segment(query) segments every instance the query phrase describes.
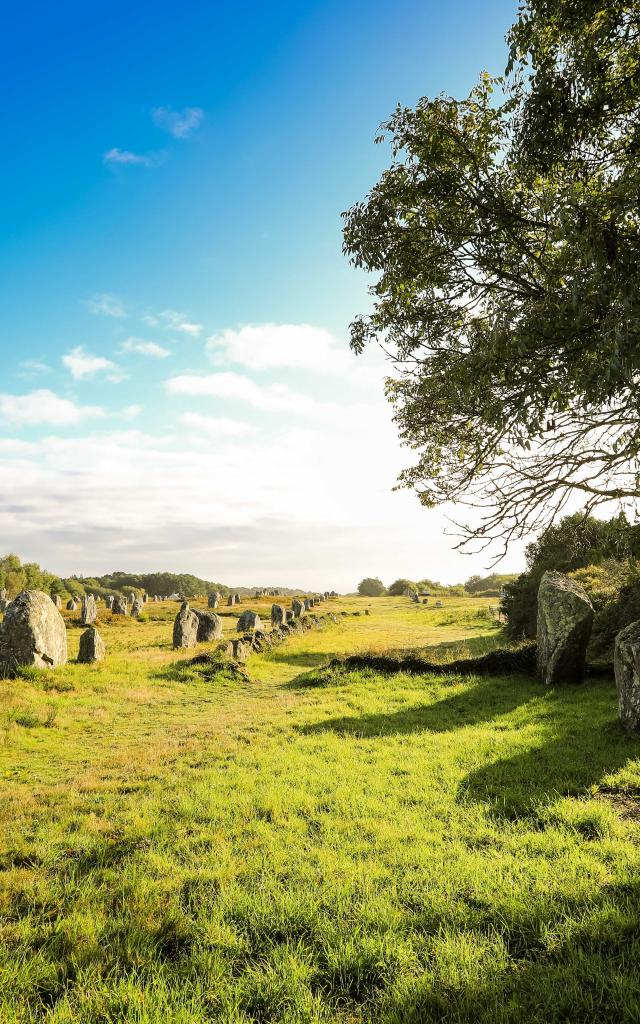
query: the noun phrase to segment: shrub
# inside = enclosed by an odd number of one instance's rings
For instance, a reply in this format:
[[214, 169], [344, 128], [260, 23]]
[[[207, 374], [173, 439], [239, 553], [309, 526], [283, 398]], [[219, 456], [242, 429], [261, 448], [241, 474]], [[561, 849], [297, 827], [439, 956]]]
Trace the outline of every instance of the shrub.
[[358, 592], [361, 596], [374, 597], [382, 596], [386, 593], [386, 589], [381, 581], [377, 578], [364, 578], [358, 585]]

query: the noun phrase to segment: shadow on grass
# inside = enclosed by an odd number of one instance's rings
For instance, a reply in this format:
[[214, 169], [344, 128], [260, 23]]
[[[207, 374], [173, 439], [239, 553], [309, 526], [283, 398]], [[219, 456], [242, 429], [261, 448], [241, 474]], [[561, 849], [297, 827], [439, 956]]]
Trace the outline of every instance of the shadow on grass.
[[536, 689], [528, 678], [506, 677], [498, 680], [490, 680], [434, 703], [413, 705], [390, 713], [383, 713], [327, 719], [301, 728], [303, 734], [315, 734], [329, 731], [359, 737], [364, 737], [405, 734], [420, 731], [445, 732], [491, 720], [515, 709], [536, 695]]
[[514, 820], [532, 812], [551, 797], [580, 795], [599, 782], [605, 774], [620, 769], [627, 761], [640, 756], [640, 743], [623, 732], [618, 721], [615, 694], [611, 680], [578, 686], [563, 687], [549, 693], [547, 709], [550, 736], [545, 743], [486, 765], [468, 774], [461, 783], [459, 799], [490, 803], [493, 816]]

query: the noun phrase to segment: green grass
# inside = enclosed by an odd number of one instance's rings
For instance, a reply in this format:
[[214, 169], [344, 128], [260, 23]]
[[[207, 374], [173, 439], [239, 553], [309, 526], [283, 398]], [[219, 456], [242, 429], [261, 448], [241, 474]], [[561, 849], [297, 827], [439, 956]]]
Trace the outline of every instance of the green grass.
[[[640, 1018], [640, 761], [640, 743], [619, 731], [612, 680], [545, 690], [529, 678], [385, 676], [323, 667], [336, 655], [401, 647], [428, 648], [430, 657], [451, 658], [483, 652], [496, 642], [497, 627], [483, 612], [489, 601], [447, 600], [443, 609], [411, 605], [405, 599], [344, 599], [331, 607], [372, 611], [292, 639], [272, 653], [249, 659], [250, 681], [205, 678], [170, 650], [172, 606], [150, 606], [143, 624], [120, 619], [99, 624], [110, 654], [104, 665], [70, 665], [53, 673], [33, 673], [0, 685], [0, 1022], [49, 1022], [53, 1024], [339, 1022], [637, 1022]], [[72, 655], [81, 629], [70, 626]]]

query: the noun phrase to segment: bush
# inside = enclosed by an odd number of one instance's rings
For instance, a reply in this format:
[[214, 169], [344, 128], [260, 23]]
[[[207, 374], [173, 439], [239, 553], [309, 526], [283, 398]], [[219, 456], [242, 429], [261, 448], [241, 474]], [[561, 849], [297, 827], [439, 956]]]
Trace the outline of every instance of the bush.
[[389, 596], [403, 596], [406, 591], [416, 592], [417, 588], [416, 584], [410, 580], [401, 578], [396, 580], [389, 586], [388, 591]]
[[364, 578], [359, 584], [357, 589], [359, 596], [376, 597], [384, 595], [386, 592], [384, 585], [378, 578]]

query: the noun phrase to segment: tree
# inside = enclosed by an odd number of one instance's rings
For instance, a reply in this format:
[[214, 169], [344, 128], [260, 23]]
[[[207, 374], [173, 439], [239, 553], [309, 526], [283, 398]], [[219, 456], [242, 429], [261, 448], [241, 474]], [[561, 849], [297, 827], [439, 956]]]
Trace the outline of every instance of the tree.
[[357, 591], [361, 596], [374, 597], [378, 597], [384, 595], [386, 591], [383, 583], [377, 578], [364, 578], [358, 585]]
[[505, 595], [502, 601], [502, 608], [507, 620], [507, 630], [513, 638], [524, 636], [536, 637], [537, 594], [540, 581], [545, 571], [552, 570], [568, 573], [589, 566], [597, 566], [610, 559], [621, 563], [631, 559], [636, 561], [640, 556], [640, 526], [631, 526], [622, 514], [608, 521], [579, 514], [567, 517], [548, 529], [526, 548], [527, 571], [505, 586]]
[[352, 346], [356, 352], [375, 339], [388, 351], [397, 373], [386, 385], [402, 441], [417, 454], [417, 462], [401, 474], [400, 485], [414, 488], [428, 508], [450, 501], [482, 509], [479, 523], [461, 523], [461, 546], [485, 547], [499, 537], [502, 543], [548, 524], [578, 498], [587, 514], [610, 500], [633, 504], [640, 495], [640, 198], [640, 8], [635, 0], [527, 0], [509, 35], [510, 55], [504, 79], [484, 74], [467, 99], [425, 98], [413, 109], [398, 107], [377, 141], [390, 136], [393, 161], [367, 197], [345, 214], [344, 247], [353, 264], [377, 274], [373, 311], [352, 323]]
[[414, 592], [417, 590], [416, 584], [412, 581], [400, 578], [396, 580], [389, 586], [388, 591], [389, 596], [403, 596], [406, 590]]

